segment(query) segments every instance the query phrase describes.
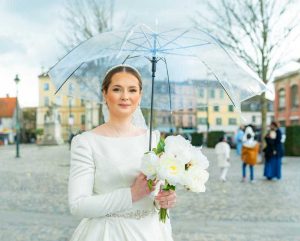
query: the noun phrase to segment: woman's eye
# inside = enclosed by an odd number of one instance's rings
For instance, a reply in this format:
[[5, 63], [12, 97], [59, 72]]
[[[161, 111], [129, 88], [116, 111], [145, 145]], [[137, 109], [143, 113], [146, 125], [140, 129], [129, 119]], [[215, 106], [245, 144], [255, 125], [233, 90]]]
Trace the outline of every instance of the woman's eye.
[[137, 90], [135, 89], [131, 89], [130, 92], [137, 92]]
[[121, 90], [118, 88], [114, 88], [113, 91], [116, 92]]

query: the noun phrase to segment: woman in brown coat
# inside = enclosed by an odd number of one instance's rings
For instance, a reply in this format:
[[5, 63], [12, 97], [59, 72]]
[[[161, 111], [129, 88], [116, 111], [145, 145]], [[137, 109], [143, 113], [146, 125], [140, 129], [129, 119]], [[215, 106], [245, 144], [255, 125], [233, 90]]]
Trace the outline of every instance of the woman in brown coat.
[[245, 135], [244, 142], [242, 148], [242, 159], [243, 163], [242, 167], [243, 177], [242, 181], [245, 182], [246, 180], [246, 171], [247, 165], [249, 165], [250, 171], [250, 180], [252, 184], [254, 181], [254, 166], [257, 162], [257, 159], [259, 150], [259, 146], [258, 142], [253, 139], [255, 135], [252, 128], [248, 126], [245, 131]]

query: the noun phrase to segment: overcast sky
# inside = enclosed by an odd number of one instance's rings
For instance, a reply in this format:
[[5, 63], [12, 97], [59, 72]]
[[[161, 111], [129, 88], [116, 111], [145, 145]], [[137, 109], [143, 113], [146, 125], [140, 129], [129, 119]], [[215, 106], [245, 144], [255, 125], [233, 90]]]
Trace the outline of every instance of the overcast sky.
[[[62, 56], [63, 50], [57, 41], [62, 32], [62, 24], [60, 16], [63, 8], [63, 0], [0, 0], [0, 97], [4, 97], [7, 93], [11, 96], [15, 96], [16, 90], [14, 79], [16, 74], [19, 74], [20, 81], [19, 86], [19, 93], [21, 106], [38, 106], [38, 76], [42, 71], [42, 66], [46, 70], [53, 65], [58, 58]], [[115, 0], [115, 8], [114, 25], [118, 25], [121, 20], [141, 22], [153, 25], [158, 19], [158, 25], [170, 25], [177, 26], [190, 24], [190, 17], [196, 6], [199, 8], [199, 1], [195, 0], [176, 1], [174, 0], [153, 0], [149, 1], [133, 0]], [[299, 49], [290, 56], [298, 59], [300, 55]]]

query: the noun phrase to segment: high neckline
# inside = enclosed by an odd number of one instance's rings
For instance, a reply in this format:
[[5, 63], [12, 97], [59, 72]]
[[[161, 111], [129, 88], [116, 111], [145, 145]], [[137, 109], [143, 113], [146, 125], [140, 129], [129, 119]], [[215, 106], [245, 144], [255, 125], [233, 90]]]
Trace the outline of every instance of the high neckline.
[[86, 132], [93, 134], [92, 135], [94, 136], [107, 139], [132, 139], [141, 137], [145, 137], [149, 132], [148, 128], [143, 134], [132, 136], [107, 136], [99, 134], [91, 130]]

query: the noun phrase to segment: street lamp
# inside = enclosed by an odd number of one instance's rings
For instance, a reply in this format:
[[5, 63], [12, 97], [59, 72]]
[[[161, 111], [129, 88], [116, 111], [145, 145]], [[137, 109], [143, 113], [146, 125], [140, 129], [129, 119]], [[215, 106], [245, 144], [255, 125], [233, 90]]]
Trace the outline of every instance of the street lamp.
[[19, 76], [18, 78], [18, 74], [17, 74], [14, 80], [16, 84], [16, 158], [19, 158], [20, 156], [19, 150], [20, 138], [20, 131], [19, 114], [18, 97], [18, 84], [20, 81]]

